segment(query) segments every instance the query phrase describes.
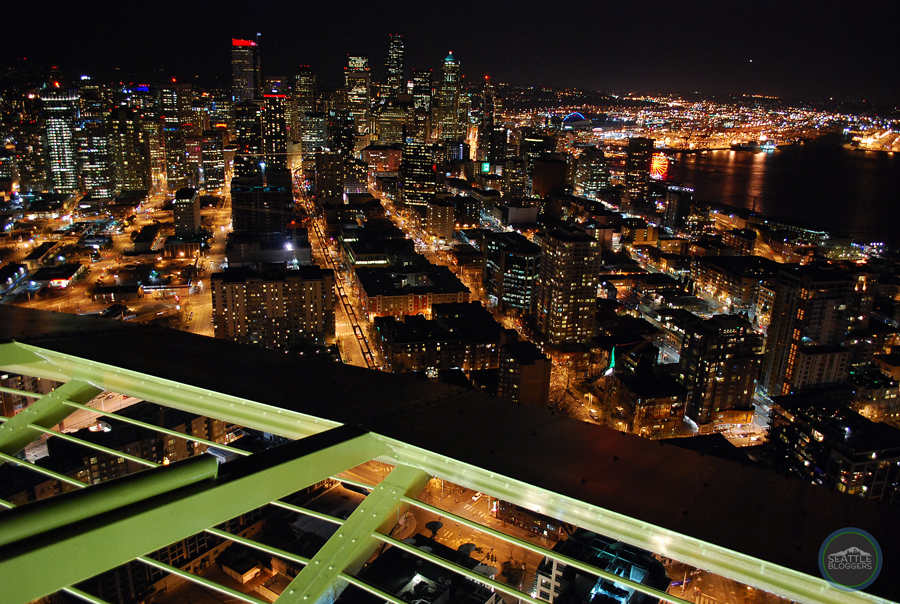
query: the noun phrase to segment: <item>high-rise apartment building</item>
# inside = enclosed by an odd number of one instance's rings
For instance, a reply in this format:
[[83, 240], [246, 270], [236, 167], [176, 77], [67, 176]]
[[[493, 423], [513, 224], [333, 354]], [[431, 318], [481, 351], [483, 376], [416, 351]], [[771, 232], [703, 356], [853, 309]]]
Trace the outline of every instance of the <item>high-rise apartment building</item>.
[[500, 311], [513, 310], [526, 314], [534, 314], [537, 298], [538, 280], [540, 276], [541, 247], [519, 233], [487, 233], [482, 244], [484, 256], [483, 283], [486, 293], [495, 300]]
[[112, 158], [113, 180], [113, 188], [119, 192], [126, 190], [148, 190], [152, 187], [151, 170], [151, 153], [150, 144], [139, 116], [129, 108], [121, 107], [113, 110], [107, 118], [110, 152]]
[[762, 355], [762, 339], [747, 321], [735, 315], [716, 315], [704, 321], [699, 320], [686, 327], [680, 357], [679, 380], [687, 389], [686, 409], [685, 414], [699, 426], [701, 433], [707, 433], [724, 426], [751, 423], [754, 412], [753, 401]]
[[189, 188], [185, 188], [176, 192], [173, 202], [173, 213], [175, 236], [188, 236], [196, 234], [200, 228], [201, 224], [201, 217], [199, 197], [196, 189]]
[[76, 162], [78, 173], [78, 184], [79, 190], [99, 198], [113, 198], [117, 192], [114, 185], [114, 168], [110, 146], [110, 142], [105, 121], [99, 117], [83, 117], [77, 121], [75, 130], [76, 148]]
[[654, 142], [651, 138], [633, 137], [628, 139], [625, 175], [625, 196], [624, 200], [626, 208], [632, 208], [634, 203], [646, 200], [648, 193], [648, 187]]
[[75, 130], [78, 117], [78, 106], [79, 96], [77, 91], [48, 88], [40, 92], [45, 126], [45, 145], [50, 186], [54, 192], [74, 193], [79, 190], [76, 156], [76, 148]]
[[837, 269], [808, 266], [792, 266], [781, 271], [777, 280], [761, 376], [762, 387], [769, 396], [792, 394], [809, 387], [829, 385], [844, 382], [848, 368], [848, 351], [840, 348], [845, 342], [850, 323], [848, 310], [856, 282], [845, 272]]
[[391, 34], [388, 55], [386, 63], [386, 80], [387, 96], [394, 97], [404, 92], [403, 86], [404, 82], [403, 80], [404, 66], [403, 61], [404, 49], [403, 36], [400, 34]]
[[187, 138], [193, 126], [190, 121], [192, 116], [191, 107], [191, 99], [192, 93], [190, 85], [171, 82], [163, 86], [160, 91], [160, 116], [162, 120], [166, 162], [166, 175], [168, 191], [174, 191], [189, 186], [195, 177], [188, 163], [187, 156]]
[[232, 99], [235, 104], [261, 97], [261, 87], [259, 47], [255, 41], [238, 39], [232, 39]]
[[576, 343], [586, 343], [593, 335], [599, 273], [601, 265], [601, 243], [585, 231], [573, 225], [552, 227], [541, 238], [540, 244], [542, 252], [540, 272], [541, 276], [537, 308], [537, 326], [550, 344]]
[[461, 108], [460, 97], [460, 64], [451, 51], [444, 61], [442, 68], [442, 76], [438, 93], [439, 124], [441, 129], [441, 139], [446, 140], [456, 140], [461, 138], [465, 135], [464, 126], [460, 119]]
[[332, 343], [334, 336], [334, 271], [316, 266], [302, 266], [295, 270], [288, 270], [283, 266], [268, 265], [261, 271], [244, 268], [232, 268], [212, 275], [213, 320], [215, 328], [215, 337], [264, 346], [271, 349], [288, 350], [298, 345], [307, 344], [323, 345]]

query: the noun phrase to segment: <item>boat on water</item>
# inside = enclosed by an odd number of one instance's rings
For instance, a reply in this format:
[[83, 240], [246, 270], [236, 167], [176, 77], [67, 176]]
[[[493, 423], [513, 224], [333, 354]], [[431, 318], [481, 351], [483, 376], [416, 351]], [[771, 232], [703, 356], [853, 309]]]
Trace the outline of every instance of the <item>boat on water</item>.
[[749, 141], [734, 142], [730, 146], [732, 150], [751, 151], [770, 151], [775, 150], [778, 146], [774, 139], [768, 139], [764, 141], [757, 141], [753, 140]]

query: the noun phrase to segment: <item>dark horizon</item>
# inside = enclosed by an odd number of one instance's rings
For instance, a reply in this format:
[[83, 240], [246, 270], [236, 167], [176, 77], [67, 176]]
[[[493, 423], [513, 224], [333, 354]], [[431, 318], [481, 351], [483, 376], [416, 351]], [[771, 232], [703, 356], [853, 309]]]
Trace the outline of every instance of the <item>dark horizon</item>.
[[[259, 31], [263, 74], [291, 76], [298, 65], [309, 64], [323, 83], [339, 81], [348, 54], [367, 55], [375, 78], [382, 78], [390, 33], [404, 34], [406, 79], [413, 68], [438, 70], [448, 50], [457, 56], [466, 79], [477, 80], [488, 74], [496, 82], [620, 93], [657, 93], [681, 91], [729, 95], [756, 94], [800, 99], [899, 104], [900, 82], [893, 75], [897, 55], [889, 35], [875, 31], [864, 33], [836, 3], [789, 6], [769, 0], [735, 6], [701, 0], [681, 7], [648, 0], [614, 4], [558, 2], [549, 10], [535, 3], [456, 3], [452, 7], [402, 3], [390, 13], [358, 2], [337, 12], [331, 4], [294, 5], [269, 2], [247, 12], [245, 3], [223, 0], [214, 9], [166, 0], [155, 4], [151, 13], [122, 16], [120, 3], [67, 4], [53, 8], [51, 18], [34, 27], [9, 27], [5, 33], [5, 67], [19, 58], [87, 74], [106, 72], [118, 66], [144, 74], [158, 69], [180, 78], [229, 80], [231, 38], [254, 38]], [[894, 23], [900, 15], [898, 3], [879, 0], [854, 9], [867, 22]], [[8, 7], [8, 23], [27, 24], [34, 18], [18, 4]]]

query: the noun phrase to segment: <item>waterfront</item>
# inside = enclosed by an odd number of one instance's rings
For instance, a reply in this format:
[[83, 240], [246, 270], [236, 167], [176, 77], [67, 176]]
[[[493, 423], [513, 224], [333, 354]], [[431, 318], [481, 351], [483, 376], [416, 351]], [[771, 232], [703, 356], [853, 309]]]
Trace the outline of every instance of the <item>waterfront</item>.
[[900, 246], [900, 232], [895, 228], [900, 216], [900, 157], [890, 153], [856, 151], [836, 137], [828, 137], [801, 145], [780, 148], [774, 151], [744, 151], [722, 150], [680, 155], [677, 162], [669, 166], [668, 181], [694, 187], [696, 199], [751, 209], [763, 214], [783, 218], [806, 227], [828, 231], [836, 236], [850, 236], [862, 242], [885, 241], [894, 249]]

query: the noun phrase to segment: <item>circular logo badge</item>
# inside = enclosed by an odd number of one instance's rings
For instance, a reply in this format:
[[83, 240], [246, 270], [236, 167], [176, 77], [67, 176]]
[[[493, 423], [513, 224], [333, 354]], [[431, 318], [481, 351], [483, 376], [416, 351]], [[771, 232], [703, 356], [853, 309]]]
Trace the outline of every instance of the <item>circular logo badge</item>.
[[832, 585], [845, 591], [854, 591], [864, 589], [873, 583], [880, 573], [883, 564], [882, 551], [874, 537], [866, 531], [856, 528], [845, 528], [834, 532], [826, 538], [819, 551], [818, 562], [821, 574]]

